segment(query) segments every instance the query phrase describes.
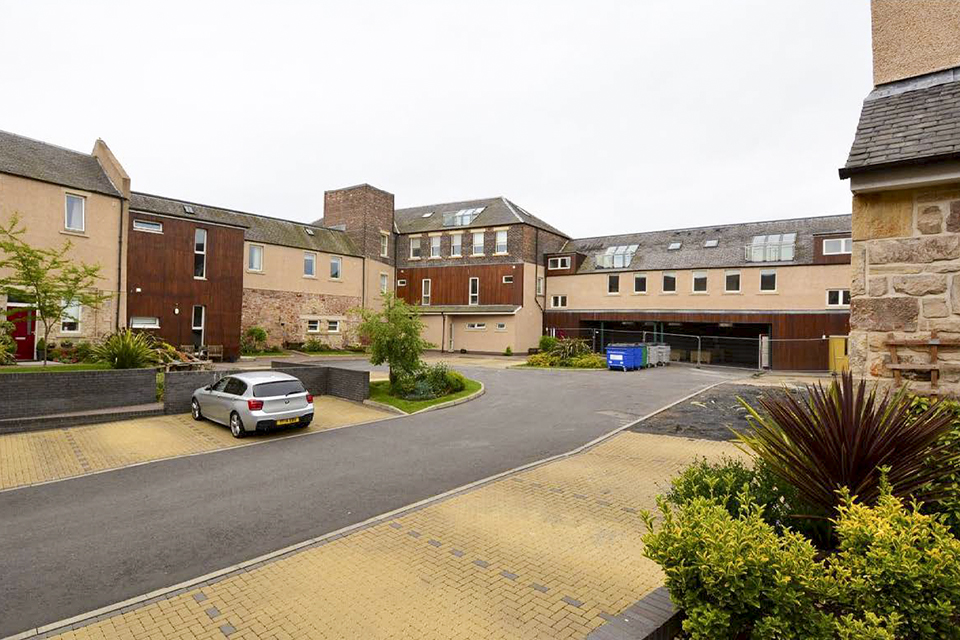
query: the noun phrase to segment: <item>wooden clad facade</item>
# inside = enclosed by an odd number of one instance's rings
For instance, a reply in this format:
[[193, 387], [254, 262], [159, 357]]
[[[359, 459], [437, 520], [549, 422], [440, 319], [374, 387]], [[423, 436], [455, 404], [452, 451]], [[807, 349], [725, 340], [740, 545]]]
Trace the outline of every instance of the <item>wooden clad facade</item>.
[[[127, 266], [128, 324], [136, 328], [136, 318], [158, 318], [159, 328], [147, 330], [174, 346], [194, 343], [193, 306], [204, 306], [203, 345], [223, 345], [224, 357], [231, 360], [239, 357], [244, 264], [244, 229], [201, 221], [153, 215], [132, 211], [129, 217], [129, 241]], [[203, 278], [195, 277], [195, 235], [198, 228], [206, 230], [205, 266]], [[160, 231], [145, 231], [136, 221], [163, 225]]]
[[[397, 295], [410, 304], [422, 304], [423, 279], [429, 279], [431, 283], [430, 304], [434, 306], [441, 305], [470, 305], [470, 279], [476, 277], [479, 281], [479, 305], [523, 305], [523, 277], [524, 263], [517, 264], [499, 264], [406, 268], [397, 270], [397, 280], [405, 280], [406, 284], [402, 286], [397, 286]], [[504, 282], [505, 278], [512, 279], [512, 282]]]

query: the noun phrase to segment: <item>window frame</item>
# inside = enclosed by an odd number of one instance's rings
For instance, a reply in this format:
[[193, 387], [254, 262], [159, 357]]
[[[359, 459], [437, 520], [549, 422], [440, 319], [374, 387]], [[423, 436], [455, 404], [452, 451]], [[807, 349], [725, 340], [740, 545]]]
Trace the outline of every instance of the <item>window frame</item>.
[[432, 280], [429, 278], [425, 278], [421, 280], [421, 306], [431, 306], [432, 294]]
[[[551, 308], [567, 308], [568, 301], [566, 294], [556, 294], [551, 297]], [[557, 304], [558, 300], [562, 301], [562, 304]]]
[[[163, 234], [163, 222], [140, 219], [133, 219], [132, 226], [133, 230], [146, 233]], [[156, 228], [145, 228], [141, 225], [147, 225], [148, 227], [155, 224]]]
[[[65, 193], [64, 206], [64, 230], [68, 232], [79, 233], [85, 233], [85, 207], [86, 197], [75, 193], [70, 193]], [[80, 201], [80, 227], [78, 228], [69, 226], [69, 208], [68, 204], [71, 198], [74, 198]]]
[[486, 322], [467, 322], [466, 325], [466, 331], [486, 331]]
[[380, 286], [381, 294], [389, 292], [389, 273], [380, 272], [379, 277], [380, 275]]
[[380, 246], [380, 257], [389, 257], [389, 243], [390, 235], [381, 231]]
[[[724, 294], [740, 294], [742, 291], [742, 272], [739, 270], [726, 270], [724, 274]], [[736, 275], [737, 279], [737, 289], [729, 289], [729, 277]]]
[[430, 241], [429, 244], [430, 252], [428, 257], [431, 259], [441, 259], [442, 255], [441, 251], [442, 239], [440, 235], [432, 235], [428, 237]]
[[[826, 289], [826, 308], [849, 308], [850, 306], [851, 296], [850, 289], [845, 289], [842, 288], [838, 289]], [[834, 292], [838, 293], [838, 304], [830, 304], [830, 294]], [[844, 293], [846, 293], [847, 302], [843, 303]]]
[[535, 295], [539, 296], [544, 294], [545, 276], [537, 275], [536, 278]]
[[[160, 317], [133, 316], [129, 318], [128, 327], [131, 329], [160, 329]], [[148, 323], [136, 323], [135, 320], [148, 320], [153, 321]]]
[[620, 295], [620, 274], [608, 274], [607, 279], [607, 295]]
[[[778, 284], [777, 269], [761, 269], [759, 273], [758, 292], [765, 294], [777, 293], [778, 289]], [[774, 287], [773, 289], [764, 289], [764, 276], [772, 275]]]
[[[676, 271], [663, 271], [661, 279], [661, 294], [665, 294], [670, 295], [678, 293], [678, 279]], [[667, 277], [673, 278], [673, 288], [670, 290], [666, 289]]]
[[[307, 326], [306, 333], [320, 333], [320, 319], [307, 319]], [[315, 328], [311, 328], [311, 325], [314, 325]]]
[[326, 319], [326, 333], [331, 334], [340, 334], [340, 319]]
[[[822, 239], [821, 251], [823, 256], [848, 255], [852, 255], [852, 236], [837, 238], [826, 238]], [[830, 242], [840, 242], [840, 251], [827, 251], [827, 245]], [[846, 245], [847, 250], [844, 249]]]
[[[330, 256], [330, 271], [329, 280], [342, 280], [343, 276], [343, 258], [340, 256]], [[336, 265], [336, 275], [334, 275], [334, 265]]]
[[[206, 280], [207, 251], [209, 240], [209, 234], [207, 229], [202, 227], [195, 227], [193, 244], [194, 254], [194, 279], [202, 280]], [[197, 239], [200, 232], [203, 234], [203, 247], [202, 251], [197, 249], [198, 244]], [[198, 256], [202, 256], [202, 273], [197, 276], [197, 266]]]
[[502, 278], [502, 284], [513, 284], [514, 282], [514, 277], [511, 273], [507, 275], [503, 275]]
[[409, 260], [420, 260], [422, 257], [422, 252], [421, 237], [417, 236], [418, 237], [409, 237]]
[[[263, 244], [249, 243], [248, 248], [247, 263], [248, 261], [247, 270], [250, 272], [259, 273], [263, 273], [263, 261], [265, 249]], [[259, 267], [255, 268], [251, 266], [251, 259], [255, 248], [259, 250]]]
[[406, 286], [407, 282], [406, 279], [398, 279], [397, 282], [397, 287]]
[[463, 234], [461, 233], [455, 233], [451, 235], [451, 242], [450, 257], [455, 258], [459, 258], [463, 256], [462, 244]]
[[495, 327], [495, 331], [500, 332], [504, 332], [508, 329], [506, 327], [506, 323], [502, 322], [498, 322]]
[[[200, 346], [205, 345], [205, 330], [206, 310], [205, 305], [193, 305], [191, 308], [191, 339], [194, 332], [199, 331], [200, 333]], [[200, 326], [196, 326], [196, 310], [200, 308]]]
[[[485, 231], [474, 231], [470, 233], [472, 238], [471, 251], [471, 257], [484, 256], [485, 242]], [[477, 240], [479, 236], [480, 242], [479, 246], [481, 251], [477, 252]]]
[[[311, 251], [303, 251], [303, 277], [316, 279], [317, 256], [317, 252]], [[308, 275], [307, 270], [308, 257], [310, 257], [311, 271]]]
[[[508, 255], [508, 230], [505, 229], [495, 230], [495, 248], [494, 255]], [[502, 250], [500, 239], [502, 234], [503, 241], [502, 244]]]
[[[82, 305], [76, 301], [72, 301], [69, 305], [65, 305], [61, 314], [60, 321], [60, 328], [59, 333], [73, 335], [80, 334], [82, 326]], [[67, 313], [73, 309], [76, 309], [76, 317], [73, 319], [67, 319]], [[71, 329], [65, 329], [64, 324], [76, 324], [75, 328]], [[73, 318], [73, 316], [68, 317]]]
[[[548, 258], [548, 270], [565, 270], [570, 269], [571, 260], [570, 256], [560, 256]], [[553, 266], [555, 261], [558, 266]]]
[[[647, 273], [640, 274], [634, 274], [633, 293], [638, 295], [647, 294], [648, 290], [647, 285]], [[642, 280], [643, 284], [643, 288], [638, 290], [637, 285], [638, 280]]]
[[480, 303], [480, 292], [479, 277], [470, 277], [468, 281], [468, 306], [478, 306]]
[[[700, 295], [708, 293], [708, 271], [693, 271], [691, 279], [691, 293]], [[698, 280], [703, 280], [703, 290], [697, 290], [697, 284]]]

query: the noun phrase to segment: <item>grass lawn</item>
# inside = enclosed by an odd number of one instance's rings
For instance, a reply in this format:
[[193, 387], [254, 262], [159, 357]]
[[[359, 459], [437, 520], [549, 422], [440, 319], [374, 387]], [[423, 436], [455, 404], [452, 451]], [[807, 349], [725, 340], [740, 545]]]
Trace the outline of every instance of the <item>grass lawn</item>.
[[23, 366], [23, 365], [4, 366], [0, 367], [0, 374], [5, 373], [39, 373], [62, 372], [92, 370], [102, 370], [111, 369], [108, 363], [78, 363], [74, 364], [49, 364], [46, 367], [38, 365]]
[[467, 378], [465, 389], [460, 392], [429, 400], [422, 400], [418, 401], [402, 399], [389, 394], [389, 381], [375, 381], [370, 383], [370, 399], [379, 402], [390, 405], [407, 413], [412, 413], [431, 406], [459, 399], [476, 393], [481, 387], [481, 383]]

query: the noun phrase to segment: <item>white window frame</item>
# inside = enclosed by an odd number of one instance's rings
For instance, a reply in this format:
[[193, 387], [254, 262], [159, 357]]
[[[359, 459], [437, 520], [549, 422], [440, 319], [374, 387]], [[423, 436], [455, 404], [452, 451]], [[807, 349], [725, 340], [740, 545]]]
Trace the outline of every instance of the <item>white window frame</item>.
[[[191, 339], [192, 337], [192, 332], [199, 330], [200, 332], [200, 344], [201, 346], [205, 344], [205, 328], [206, 310], [204, 305], [193, 305], [191, 308]], [[196, 310], [198, 307], [201, 311], [201, 322], [198, 328], [195, 322]]]
[[[475, 231], [471, 233], [472, 239], [471, 252], [471, 256], [484, 256], [485, 235], [485, 231]], [[477, 241], [479, 237], [480, 242], [479, 246], [480, 250], [478, 253], [477, 248], [478, 246]]]
[[[85, 233], [85, 207], [86, 197], [72, 193], [66, 193], [64, 203], [64, 230], [70, 232], [81, 233]], [[69, 221], [69, 209], [68, 205], [70, 198], [74, 198], [80, 200], [80, 227], [70, 227], [68, 223]]]
[[462, 257], [463, 253], [462, 249], [462, 245], [463, 233], [456, 233], [451, 235], [451, 244], [450, 257]]
[[[607, 277], [607, 295], [613, 296], [620, 295], [620, 274], [609, 274]], [[616, 284], [616, 291], [611, 291], [611, 285], [615, 282]]]
[[[742, 292], [742, 273], [738, 270], [727, 270], [724, 274], [724, 293], [734, 293], [738, 294]], [[729, 283], [728, 278], [733, 275], [737, 275], [737, 280], [738, 288], [734, 290], [727, 287]]]
[[470, 277], [468, 284], [468, 306], [475, 306], [479, 305], [480, 297], [479, 277]]
[[441, 236], [437, 235], [429, 236], [430, 242], [430, 252], [429, 259], [439, 259], [442, 257], [441, 250]]
[[406, 279], [398, 279], [397, 282], [397, 287], [399, 287], [406, 286], [407, 282]]
[[136, 316], [131, 317], [128, 325], [130, 329], [160, 329], [160, 319], [157, 317], [143, 317]]
[[548, 270], [565, 270], [570, 268], [571, 260], [569, 256], [563, 256], [559, 257], [553, 257], [548, 259]]
[[381, 272], [379, 275], [380, 277], [380, 288], [381, 294], [389, 292], [389, 274]]
[[[826, 308], [850, 308], [850, 289], [828, 289], [826, 292]], [[838, 304], [830, 304], [830, 294], [834, 292], [838, 293]], [[847, 302], [843, 302], [844, 294], [846, 292]]]
[[420, 260], [422, 256], [421, 237], [411, 237], [409, 240], [409, 258], [412, 260]]
[[502, 284], [513, 284], [513, 275], [503, 275], [502, 278]]
[[505, 230], [496, 230], [495, 235], [495, 250], [494, 255], [508, 255], [508, 231], [504, 229]]
[[430, 278], [422, 279], [421, 288], [421, 306], [431, 306], [432, 290], [432, 282]]
[[[634, 278], [633, 291], [634, 294], [646, 294], [648, 290], [647, 286], [648, 282], [647, 274], [634, 274]], [[642, 280], [643, 284], [643, 288], [638, 290], [637, 285], [638, 280]]]
[[505, 332], [506, 330], [506, 323], [500, 322], [496, 324], [496, 326], [495, 330], [498, 332]]
[[[303, 278], [316, 278], [317, 253], [310, 251], [303, 251]], [[308, 256], [310, 258], [311, 272], [307, 273]]]
[[486, 331], [486, 322], [470, 322], [466, 324], [466, 329], [469, 331]]
[[[678, 290], [678, 284], [677, 272], [673, 271], [663, 271], [661, 279], [661, 293], [670, 295], [671, 294], [676, 294]], [[667, 277], [672, 277], [674, 286], [672, 290], [667, 290], [665, 287]]]
[[326, 333], [340, 333], [340, 319], [328, 319], [326, 322], [327, 328]]
[[[81, 333], [82, 307], [79, 303], [74, 302], [65, 306], [61, 315], [60, 322], [60, 333], [73, 335]], [[75, 324], [76, 328], [70, 329], [64, 328], [64, 324]], [[75, 310], [76, 314], [74, 317], [70, 312]]]
[[389, 257], [389, 234], [381, 232], [380, 247], [380, 257]]
[[[251, 243], [248, 247], [248, 252], [247, 259], [248, 263], [247, 270], [251, 272], [259, 273], [263, 273], [263, 259], [265, 250], [264, 245]], [[255, 268], [251, 264], [255, 248], [259, 250], [259, 266]]]
[[[332, 280], [341, 280], [343, 276], [343, 261], [342, 257], [338, 256], [331, 256], [330, 261], [330, 273], [329, 278]], [[336, 275], [334, 275], [334, 265], [336, 265]]]
[[[833, 255], [847, 255], [852, 254], [852, 237], [846, 237], [842, 238], [827, 238], [823, 239], [822, 249], [822, 253], [824, 256]], [[827, 248], [828, 243], [839, 243], [839, 250], [828, 251]]]
[[[758, 291], [761, 293], [769, 294], [778, 292], [778, 284], [777, 269], [762, 269], [759, 273]], [[764, 275], [771, 275], [772, 273], [774, 280], [774, 289], [763, 289], [763, 279]]]
[[163, 226], [162, 222], [138, 219], [133, 219], [133, 228], [134, 230], [146, 233], [163, 234]]
[[[194, 255], [194, 279], [202, 280], [206, 279], [207, 253], [207, 249], [209, 241], [209, 234], [206, 228], [196, 227], [195, 230], [193, 243]], [[196, 260], [198, 255], [203, 256], [203, 269], [200, 275], [196, 275]], [[203, 232], [203, 247], [202, 251], [197, 250], [197, 236], [198, 232]]]
[[536, 295], [544, 295], [544, 288], [545, 280], [544, 276], [537, 275], [536, 280]]
[[307, 319], [307, 328], [306, 333], [320, 333], [320, 319]]
[[567, 308], [567, 295], [563, 294], [559, 294], [551, 296], [551, 308]]
[[[691, 293], [700, 295], [708, 293], [708, 272], [704, 271], [692, 271], [691, 288]], [[696, 287], [698, 279], [702, 279], [704, 282], [704, 289], [700, 292]]]

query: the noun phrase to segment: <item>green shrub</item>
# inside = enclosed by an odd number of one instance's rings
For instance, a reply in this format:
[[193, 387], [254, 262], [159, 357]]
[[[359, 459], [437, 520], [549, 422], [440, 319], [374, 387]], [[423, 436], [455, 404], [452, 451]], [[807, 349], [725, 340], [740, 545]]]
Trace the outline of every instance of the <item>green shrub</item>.
[[578, 338], [562, 338], [557, 341], [555, 345], [549, 352], [557, 357], [562, 362], [567, 362], [576, 357], [588, 354], [592, 352], [590, 347], [586, 340]]
[[[924, 512], [941, 514], [944, 522], [948, 525], [955, 536], [960, 536], [960, 462], [947, 462], [951, 467], [950, 472], [938, 481], [931, 484], [928, 488], [933, 497], [923, 504]], [[915, 396], [911, 403], [911, 414], [915, 417], [923, 415], [933, 404], [937, 404], [944, 411], [952, 414], [952, 423], [947, 433], [942, 437], [941, 442], [951, 451], [960, 450], [960, 401], [943, 399], [938, 402], [927, 397]], [[932, 456], [926, 463], [930, 464], [941, 464]]]
[[503, 355], [508, 356], [512, 356], [513, 354], [512, 348], [508, 345], [504, 351]]
[[546, 367], [557, 366], [558, 360], [550, 353], [538, 353], [528, 356], [526, 364], [529, 366]]
[[447, 375], [449, 371], [448, 367], [445, 363], [441, 362], [431, 366], [426, 366], [421, 369], [417, 377], [426, 381], [433, 393], [434, 397], [447, 394], [448, 382]]
[[452, 370], [447, 372], [446, 376], [447, 392], [450, 393], [458, 393], [462, 391], [466, 388], [466, 378], [460, 373]]
[[241, 353], [245, 355], [251, 355], [263, 351], [268, 335], [266, 330], [258, 326], [251, 326], [245, 331], [241, 340]]
[[92, 356], [96, 361], [108, 363], [113, 369], [125, 369], [146, 367], [157, 363], [158, 359], [153, 337], [148, 334], [124, 329], [109, 336], [96, 346], [92, 348]]
[[329, 346], [320, 340], [316, 338], [311, 338], [306, 341], [302, 347], [302, 350], [306, 352], [319, 352], [331, 350]]
[[539, 344], [538, 348], [540, 353], [547, 353], [551, 352], [558, 343], [558, 339], [552, 336], [546, 335], [542, 335], [539, 340]]
[[279, 345], [271, 345], [264, 348], [262, 352], [266, 354], [283, 354], [283, 348]]
[[596, 369], [603, 369], [607, 366], [605, 357], [601, 354], [591, 352], [570, 359], [568, 366], [573, 368]]
[[7, 320], [4, 316], [0, 315], [0, 365], [15, 364], [16, 342], [12, 335], [15, 328], [14, 323]]

